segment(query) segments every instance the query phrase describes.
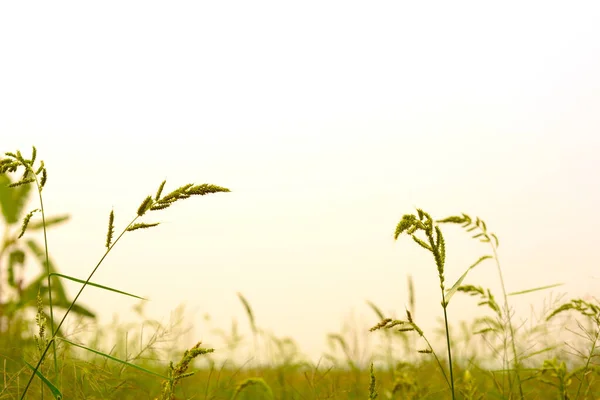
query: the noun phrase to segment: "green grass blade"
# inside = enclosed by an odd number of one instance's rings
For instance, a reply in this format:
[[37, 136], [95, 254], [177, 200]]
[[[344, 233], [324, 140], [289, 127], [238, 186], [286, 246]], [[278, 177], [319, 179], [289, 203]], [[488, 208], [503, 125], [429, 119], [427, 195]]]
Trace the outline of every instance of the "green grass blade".
[[[59, 216], [55, 216], [46, 218], [45, 222], [46, 228], [50, 227], [51, 226], [57, 225], [67, 221], [70, 219], [70, 215], [61, 215]], [[43, 228], [43, 222], [39, 221], [38, 222], [30, 223], [28, 227], [27, 231], [39, 230]]]
[[141, 371], [161, 378], [166, 380], [170, 379], [168, 377], [139, 366], [120, 359], [105, 353], [87, 347], [73, 342], [66, 339], [62, 337], [58, 337], [56, 338], [71, 345], [88, 351], [98, 355], [102, 356], [111, 360], [125, 365]]
[[27, 362], [28, 361], [23, 360], [26, 365], [33, 371], [35, 371], [36, 375], [40, 378], [49, 389], [53, 395], [55, 399], [59, 400], [63, 398], [63, 396], [59, 389], [55, 386], [38, 370]]
[[544, 290], [564, 285], [564, 283], [558, 283], [556, 284], [555, 284], [539, 287], [511, 293], [507, 294], [509, 296], [513, 296], [518, 295], [525, 294], [537, 291]]
[[452, 288], [447, 291], [445, 299], [447, 304], [449, 302], [452, 296], [456, 293], [457, 289], [461, 286], [469, 271], [476, 267], [478, 265], [485, 260], [493, 258], [492, 256], [488, 255], [479, 258], [475, 263], [471, 265], [455, 283], [452, 287]]
[[[87, 285], [110, 291], [139, 299], [144, 300], [148, 299], [126, 292], [122, 291], [109, 287], [91, 282], [88, 282]], [[51, 276], [55, 276], [70, 280], [76, 282], [83, 284], [86, 282], [83, 280], [59, 273], [54, 272], [49, 275]]]
[[561, 347], [557, 345], [555, 346], [549, 346], [537, 351], [524, 355], [520, 357], [520, 360], [523, 360], [534, 357], [534, 356], [545, 353], [550, 351], [555, 350], [560, 348]]

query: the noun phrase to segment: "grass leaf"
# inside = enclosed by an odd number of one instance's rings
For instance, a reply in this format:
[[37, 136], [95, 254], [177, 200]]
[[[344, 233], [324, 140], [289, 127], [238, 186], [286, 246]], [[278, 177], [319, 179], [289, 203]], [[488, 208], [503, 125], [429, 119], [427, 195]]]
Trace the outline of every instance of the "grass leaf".
[[164, 379], [169, 379], [168, 377], [131, 363], [120, 359], [105, 353], [87, 347], [73, 342], [69, 340], [62, 337], [58, 337], [56, 338], [71, 345], [88, 351], [101, 356], [130, 367], [144, 372]]
[[60, 400], [64, 397], [63, 396], [59, 389], [55, 386], [38, 370], [37, 370], [30, 364], [27, 361], [23, 360], [26, 365], [33, 371], [35, 371], [36, 374], [49, 389], [54, 397], [55, 399]]
[[448, 303], [457, 290], [459, 288], [466, 277], [469, 271], [476, 267], [478, 265], [485, 260], [488, 259], [492, 258], [492, 256], [488, 255], [481, 257], [465, 271], [462, 275], [447, 292], [445, 300], [447, 304]]
[[537, 291], [544, 290], [564, 285], [564, 283], [556, 283], [558, 284], [554, 284], [535, 288], [525, 290], [516, 292], [509, 293], [506, 295], [510, 296], [514, 296], [518, 295], [525, 294]]
[[[144, 300], [148, 299], [126, 292], [122, 291], [109, 287], [91, 282], [88, 282], [87, 285], [110, 291], [139, 299]], [[70, 280], [79, 283], [83, 284], [87, 281], [59, 273], [51, 273], [50, 276], [55, 276]]]

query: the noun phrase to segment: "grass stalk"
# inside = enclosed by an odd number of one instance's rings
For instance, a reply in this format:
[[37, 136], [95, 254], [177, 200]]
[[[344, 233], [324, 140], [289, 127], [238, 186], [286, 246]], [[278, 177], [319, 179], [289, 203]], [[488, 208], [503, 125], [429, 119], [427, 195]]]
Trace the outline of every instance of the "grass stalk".
[[[524, 399], [525, 390], [539, 398], [583, 398], [600, 390], [600, 368], [595, 364], [600, 336], [600, 305], [597, 301], [573, 300], [555, 309], [547, 319], [565, 311], [574, 311], [585, 317], [590, 326], [577, 322], [582, 334], [565, 329], [591, 343], [582, 347], [567, 344], [573, 351], [572, 358], [554, 357], [533, 368], [525, 368], [535, 362], [543, 352], [554, 350], [554, 346], [538, 350], [539, 340], [531, 338], [532, 347], [528, 350], [525, 339], [539, 331], [521, 329], [507, 297], [557, 286], [553, 285], [517, 292], [507, 293], [498, 252], [498, 238], [487, 230], [484, 221], [465, 215], [436, 220], [419, 208], [414, 214], [405, 214], [397, 225], [394, 239], [405, 233], [417, 244], [432, 254], [437, 269], [443, 316], [439, 346], [447, 347], [447, 365], [442, 352], [436, 353], [431, 343], [414, 320], [415, 302], [412, 281], [409, 277], [407, 316], [404, 321], [385, 318], [381, 310], [372, 303], [368, 303], [382, 321], [370, 331], [395, 328], [399, 333], [386, 331], [384, 350], [390, 373], [381, 368], [377, 377], [373, 361], [366, 368], [361, 363], [358, 341], [345, 333], [328, 335], [332, 350], [339, 354], [327, 355], [334, 365], [317, 379], [318, 364], [310, 379], [304, 362], [297, 362], [295, 348], [287, 338], [279, 339], [257, 326], [254, 311], [246, 298], [239, 292], [238, 297], [244, 307], [253, 336], [253, 351], [256, 357], [262, 350], [265, 358], [248, 368], [225, 368], [225, 362], [211, 388], [215, 362], [211, 355], [213, 349], [202, 348], [199, 343], [185, 352], [179, 364], [170, 363], [167, 375], [153, 372], [156, 360], [138, 358], [142, 353], [143, 325], [140, 334], [140, 354], [130, 359], [130, 336], [125, 332], [124, 360], [117, 357], [123, 350], [118, 343], [108, 354], [66, 339], [61, 332], [69, 315], [72, 322], [82, 292], [89, 286], [139, 298], [135, 295], [97, 284], [92, 278], [126, 232], [153, 227], [159, 224], [140, 222], [146, 212], [167, 208], [177, 201], [191, 196], [227, 191], [213, 185], [185, 185], [162, 197], [163, 181], [155, 196], [146, 197], [129, 223], [113, 240], [114, 212], [110, 213], [105, 250], [85, 280], [59, 274], [50, 262], [47, 229], [54, 221], [45, 214], [43, 190], [47, 177], [42, 161], [39, 168], [34, 166], [36, 148], [30, 159], [24, 159], [20, 152], [8, 153], [9, 159], [0, 159], [0, 173], [24, 169], [21, 179], [9, 186], [36, 184], [40, 207], [28, 214], [23, 223], [22, 236], [32, 215], [41, 211], [41, 222], [29, 229], [43, 229], [44, 251], [37, 244], [36, 259], [43, 264], [41, 275], [29, 286], [23, 286], [18, 270], [26, 265], [7, 250], [6, 243], [0, 250], [0, 259], [7, 255], [10, 287], [28, 294], [32, 287], [38, 290], [38, 313], [36, 317], [39, 337], [34, 335], [37, 363], [28, 364], [30, 340], [18, 338], [18, 344], [1, 342], [2, 346], [17, 349], [20, 354], [12, 359], [4, 355], [4, 382], [0, 397], [21, 398], [80, 398], [89, 397], [120, 398], [129, 378], [124, 378], [124, 369], [130, 367], [127, 373], [143, 373], [163, 378], [160, 400], [172, 400], [189, 389], [205, 394], [205, 398], [248, 398], [261, 395], [265, 398], [382, 398], [449, 398], [483, 399], [477, 388], [486, 388], [486, 398]], [[445, 222], [460, 224], [481, 241], [491, 246], [491, 250], [468, 268], [452, 286], [447, 283], [445, 242], [440, 227]], [[461, 346], [469, 350], [471, 334], [464, 328], [465, 345], [450, 329], [453, 321], [448, 310], [449, 304], [457, 292], [479, 297], [478, 305], [488, 307], [494, 314], [476, 319], [471, 329], [490, 345], [491, 353], [462, 355]], [[495, 260], [503, 301], [496, 301], [490, 289], [462, 283], [468, 272], [485, 260]], [[115, 369], [82, 359], [73, 365], [73, 380], [66, 363], [64, 343], [122, 365]], [[29, 328], [17, 307], [28, 307], [29, 295], [20, 295], [12, 306], [8, 328], [23, 336]], [[407, 339], [405, 347], [417, 350], [414, 354], [431, 354], [427, 359], [411, 359], [409, 364], [395, 357], [393, 340], [397, 335]], [[80, 287], [72, 300], [66, 300], [59, 277], [80, 283]], [[207, 355], [210, 371], [189, 372], [196, 357]], [[238, 347], [240, 339], [234, 323], [230, 342], [232, 350]], [[149, 392], [156, 391], [156, 382], [142, 382], [149, 390], [137, 398], [149, 398]], [[499, 370], [483, 366], [480, 361], [503, 362]], [[301, 389], [294, 380], [303, 375], [308, 386]], [[7, 363], [23, 366], [19, 371], [7, 371]], [[455, 367], [466, 366], [463, 380]], [[231, 374], [228, 382], [221, 383], [221, 375]], [[67, 307], [61, 319], [58, 306]], [[37, 381], [31, 385], [36, 376], [41, 379], [39, 393]], [[426, 344], [426, 348], [416, 349], [417, 343]], [[54, 356], [53, 366], [45, 359]], [[24, 386], [20, 376], [29, 378]], [[111, 374], [118, 377], [119, 382], [113, 382]], [[419, 387], [418, 381], [424, 382], [428, 387]], [[43, 294], [47, 282], [48, 298]], [[571, 383], [573, 378], [579, 378], [578, 384]], [[47, 331], [45, 322], [49, 317], [50, 321]], [[397, 369], [392, 365], [399, 360]]]
[[53, 330], [52, 336], [42, 355], [39, 360], [24, 389], [21, 399], [22, 400], [26, 394], [30, 386], [35, 375], [42, 363], [50, 345], [55, 346], [56, 332], [58, 332], [64, 323], [67, 317], [76, 303], [83, 291], [90, 281], [104, 260], [113, 248], [127, 231], [136, 222], [140, 215], [136, 215], [133, 219], [114, 241], [107, 249], [90, 274], [70, 304], [63, 317], [57, 326], [56, 331]]
[[575, 400], [578, 399], [582, 389], [584, 380], [585, 380], [586, 374], [590, 367], [592, 360], [598, 354], [595, 354], [597, 348], [596, 344], [600, 336], [600, 321], [596, 321], [596, 329], [595, 336], [591, 339], [592, 345], [589, 352], [584, 364], [582, 376], [579, 383], [576, 394], [574, 398]]
[[[440, 285], [442, 299], [441, 304], [443, 309], [446, 341], [448, 358], [448, 365], [450, 378], [448, 379], [441, 364], [428, 341], [429, 350], [423, 352], [433, 353], [448, 384], [451, 392], [451, 399], [456, 400], [453, 363], [452, 358], [452, 345], [450, 336], [447, 309], [451, 294], [446, 295], [444, 270], [445, 264], [445, 243], [443, 235], [440, 228], [435, 223], [431, 216], [421, 209], [417, 209], [417, 214], [405, 214], [397, 225], [393, 239], [397, 240], [400, 235], [404, 233], [412, 237], [413, 241], [425, 249], [432, 253], [437, 268]], [[407, 309], [408, 321], [393, 321], [389, 319], [383, 321], [371, 330], [383, 328], [390, 328], [396, 325], [409, 324], [411, 328], [400, 329], [403, 331], [416, 329], [422, 337], [425, 337], [421, 329], [416, 326], [413, 321], [410, 313]], [[423, 231], [428, 241], [426, 241], [415, 235], [416, 231]], [[456, 284], [451, 291], [452, 295], [456, 290]]]
[[[26, 167], [33, 176], [35, 180], [38, 194], [42, 219], [44, 244], [45, 267], [47, 276], [48, 296], [49, 303], [50, 323], [52, 338], [61, 327], [55, 328], [53, 306], [52, 291], [48, 244], [45, 213], [42, 192], [42, 187], [37, 176], [29, 164]], [[55, 377], [59, 376], [58, 369], [59, 371], [57, 356], [56, 345], [55, 341], [51, 341], [52, 345]]]
[[[493, 233], [488, 232], [486, 223], [478, 217], [474, 220], [468, 215], [463, 213], [461, 216], [454, 216], [436, 221], [442, 223], [454, 223], [461, 224], [469, 232], [480, 230], [472, 237], [484, 243], [489, 243], [492, 250], [494, 260], [496, 264], [502, 291], [504, 303], [504, 311], [503, 320], [504, 329], [508, 327], [510, 338], [511, 349], [513, 354], [513, 368], [519, 392], [520, 399], [524, 400], [524, 394], [520, 372], [520, 361], [516, 345], [515, 330], [512, 320], [512, 316], [502, 270], [499, 260], [497, 249], [499, 242], [497, 236]], [[509, 390], [512, 396], [513, 388], [513, 380], [510, 376], [509, 372]], [[509, 361], [504, 361], [504, 367], [507, 371], [511, 370], [507, 366]], [[506, 356], [506, 346], [504, 341], [504, 353]], [[490, 258], [488, 255], [483, 258]]]
[[[546, 319], [548, 322], [559, 314], [568, 311], [574, 311], [580, 314], [591, 322], [595, 327], [595, 332], [593, 335], [579, 323], [579, 325], [586, 335], [584, 337], [592, 343], [590, 350], [585, 358], [585, 364], [580, 368], [581, 372], [581, 376], [575, 399], [579, 397], [583, 384], [583, 382], [586, 377], [593, 369], [592, 360], [599, 356], [596, 351], [597, 347], [597, 342], [600, 337], [600, 306], [597, 302], [593, 303], [582, 299], [575, 299], [562, 305], [555, 309]], [[597, 373], [599, 369], [595, 368], [595, 372]]]
[[[21, 179], [9, 186], [25, 185], [36, 182], [42, 215], [42, 224], [44, 235], [45, 261], [50, 309], [51, 330], [52, 334], [45, 347], [35, 367], [31, 367], [32, 372], [21, 396], [24, 399], [35, 376], [38, 375], [51, 390], [60, 393], [58, 388], [39, 372], [41, 366], [51, 346], [54, 354], [55, 377], [59, 378], [58, 360], [56, 350], [56, 344], [57, 334], [77, 302], [84, 289], [89, 285], [92, 278], [109, 253], [126, 232], [141, 229], [146, 229], [158, 225], [158, 223], [136, 223], [137, 220], [149, 211], [158, 211], [169, 207], [176, 202], [197, 195], [201, 196], [212, 193], [223, 192], [229, 192], [229, 189], [213, 185], [205, 184], [199, 185], [189, 184], [182, 186], [168, 194], [161, 197], [166, 180], [162, 182], [155, 196], [147, 196], [137, 210], [137, 214], [113, 242], [112, 239], [114, 227], [114, 214], [111, 210], [109, 218], [109, 224], [105, 252], [91, 272], [70, 304], [58, 325], [54, 327], [54, 318], [51, 279], [53, 273], [50, 269], [47, 234], [46, 229], [47, 222], [45, 217], [42, 194], [42, 190], [47, 180], [47, 173], [42, 160], [36, 172], [33, 168], [37, 151], [34, 146], [30, 160], [25, 159], [18, 150], [16, 153], [5, 153], [9, 158], [0, 160], [0, 173], [15, 172], [20, 166], [24, 167], [25, 171]], [[33, 211], [24, 220], [21, 235], [25, 232]], [[116, 291], [111, 288], [105, 288], [112, 291]], [[37, 178], [41, 174], [41, 180]], [[34, 177], [29, 177], [30, 173]], [[94, 353], [93, 349], [88, 349]]]
[[441, 303], [443, 310], [448, 359], [450, 379], [452, 399], [455, 400], [455, 387], [452, 358], [451, 343], [447, 311], [448, 303], [446, 299], [443, 271], [444, 273], [445, 254], [443, 237], [440, 229], [436, 227], [437, 237], [437, 243], [433, 235], [434, 230], [433, 230], [432, 223], [430, 226], [426, 225], [426, 234], [429, 240], [429, 244], [432, 250], [436, 264], [438, 267], [442, 301]]
[[[493, 241], [490, 240], [490, 245], [492, 249], [494, 259], [496, 263], [502, 290], [504, 302], [505, 314], [506, 321], [509, 329], [511, 344], [513, 355], [513, 364], [520, 397], [523, 400], [524, 396], [520, 371], [520, 362], [516, 346], [515, 331], [512, 321], [512, 314], [509, 307], [508, 296], [505, 286], [503, 275], [498, 256], [497, 248]], [[509, 381], [509, 389], [512, 394], [512, 378]]]

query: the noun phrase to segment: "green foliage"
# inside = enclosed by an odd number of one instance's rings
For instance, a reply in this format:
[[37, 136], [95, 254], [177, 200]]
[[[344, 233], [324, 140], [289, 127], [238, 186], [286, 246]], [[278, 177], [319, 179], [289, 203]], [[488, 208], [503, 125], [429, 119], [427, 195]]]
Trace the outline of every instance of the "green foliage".
[[[197, 195], [201, 196], [213, 193], [228, 192], [228, 188], [207, 184], [196, 185], [188, 184], [178, 188], [165, 196], [160, 197], [166, 182], [161, 183], [155, 197], [147, 196], [143, 201], [137, 211], [137, 216], [126, 226], [118, 237], [113, 241], [114, 227], [114, 210], [110, 214], [106, 244], [107, 250], [85, 281], [58, 273], [51, 264], [48, 253], [46, 234], [47, 225], [43, 202], [42, 191], [47, 181], [47, 172], [42, 160], [35, 168], [37, 151], [34, 146], [30, 159], [25, 159], [19, 151], [5, 154], [8, 158], [0, 159], [0, 174], [13, 173], [20, 169], [24, 172], [18, 181], [12, 182], [4, 174], [2, 177], [8, 185], [3, 185], [0, 197], [4, 217], [8, 224], [16, 223], [23, 208], [31, 184], [35, 183], [39, 195], [40, 207], [26, 214], [16, 239], [5, 240], [0, 256], [9, 250], [9, 286], [16, 286], [14, 270], [17, 265], [23, 265], [25, 254], [21, 249], [9, 249], [13, 244], [24, 235], [34, 214], [40, 211], [42, 218], [42, 226], [44, 233], [44, 243], [43, 250], [34, 242], [30, 240], [26, 242], [29, 248], [45, 267], [45, 271], [27, 288], [19, 288], [20, 296], [16, 301], [1, 308], [15, 312], [27, 304], [35, 289], [37, 304], [37, 320], [40, 337], [38, 343], [47, 343], [43, 350], [39, 349], [41, 354], [35, 367], [24, 361], [33, 371], [20, 397], [24, 399], [34, 378], [37, 375], [56, 398], [62, 398], [60, 391], [58, 357], [56, 346], [57, 340], [128, 366], [156, 375], [151, 371], [121, 359], [64, 338], [60, 331], [66, 319], [71, 312], [93, 317], [92, 313], [76, 303], [84, 289], [88, 285], [120, 294], [134, 296], [114, 288], [97, 284], [90, 281], [104, 259], [125, 232], [156, 227], [158, 223], [136, 222], [148, 212], [162, 210], [181, 200]], [[173, 391], [176, 383], [184, 377], [184, 373], [192, 359], [209, 351], [195, 347], [186, 353], [178, 366], [170, 370], [170, 375], [167, 379], [169, 387], [169, 398], [174, 398]], [[59, 278], [68, 279], [83, 284], [74, 299], [68, 300]], [[54, 374], [48, 378], [40, 369], [51, 346], [54, 365]], [[51, 324], [50, 337], [46, 338], [44, 325], [46, 317], [43, 305], [49, 306]], [[58, 325], [54, 322], [53, 307], [62, 307], [66, 310]], [[47, 284], [45, 289], [41, 284], [45, 277]], [[65, 220], [63, 218], [53, 218], [52, 222]]]
[[[528, 331], [512, 322], [507, 298], [559, 286], [548, 285], [507, 293], [497, 253], [498, 239], [481, 219], [464, 214], [436, 220], [422, 210], [404, 215], [396, 227], [394, 239], [406, 234], [420, 247], [431, 253], [437, 270], [443, 313], [441, 333], [447, 344], [447, 360], [435, 351], [438, 345], [415, 321], [416, 301], [412, 278], [408, 283], [408, 304], [405, 319], [386, 318], [381, 308], [371, 302], [366, 303], [379, 321], [370, 331], [381, 331], [384, 345], [373, 350], [359, 340], [363, 328], [345, 329], [327, 336], [330, 349], [315, 366], [303, 356], [292, 338], [278, 337], [258, 326], [255, 311], [246, 297], [237, 293], [248, 319], [252, 344], [233, 319], [230, 331], [212, 330], [222, 337], [231, 353], [201, 347], [201, 342], [185, 351], [177, 363], [163, 361], [164, 354], [155, 345], [169, 337], [172, 345], [166, 357], [171, 359], [176, 343], [169, 335], [171, 329], [155, 321], [146, 321], [139, 327], [124, 326], [96, 327], [97, 337], [90, 339], [67, 337], [63, 331], [66, 318], [73, 314], [93, 322], [94, 313], [77, 302], [86, 286], [144, 300], [139, 296], [91, 280], [104, 259], [125, 233], [154, 228], [160, 223], [143, 221], [146, 216], [187, 198], [230, 191], [224, 187], [208, 184], [187, 184], [163, 195], [167, 181], [162, 182], [154, 194], [145, 196], [129, 222], [116, 232], [114, 210], [110, 211], [104, 254], [85, 279], [59, 273], [49, 256], [46, 235], [47, 228], [67, 221], [67, 216], [47, 217], [44, 210], [42, 192], [49, 178], [43, 161], [38, 161], [35, 148], [27, 159], [18, 151], [0, 159], [0, 205], [6, 229], [0, 250], [0, 295], [0, 341], [3, 349], [19, 350], [12, 353], [2, 351], [3, 378], [0, 399], [29, 398], [79, 398], [172, 400], [181, 398], [298, 400], [303, 399], [416, 399], [461, 398], [474, 400], [527, 398], [538, 399], [597, 399], [600, 392], [600, 369], [597, 364], [600, 335], [600, 304], [595, 300], [572, 299], [550, 309], [542, 323]], [[447, 289], [446, 244], [441, 228], [442, 224], [458, 224], [475, 239], [489, 246], [492, 254], [479, 257]], [[453, 330], [446, 311], [458, 292], [474, 298], [487, 314], [469, 323], [460, 320], [460, 330]], [[491, 290], [468, 282], [469, 274], [475, 267], [482, 268], [487, 260], [495, 260], [502, 288], [502, 296], [495, 296]], [[565, 344], [542, 344], [534, 349], [531, 342], [551, 338], [550, 323], [562, 323], [561, 331], [573, 333], [573, 340]], [[218, 361], [219, 356], [234, 356], [251, 348], [248, 363], [239, 366], [230, 360]], [[42, 266], [40, 274], [26, 282], [22, 277], [30, 259]], [[100, 350], [99, 337], [113, 332], [115, 343], [111, 350]], [[63, 286], [64, 279], [81, 285], [77, 294], [70, 298]], [[27, 212], [29, 196], [38, 192], [39, 207]], [[44, 233], [44, 244], [33, 240], [29, 233], [40, 230]], [[471, 355], [456, 356], [452, 350], [461, 349], [461, 342]], [[64, 310], [62, 318], [54, 320], [53, 308]], [[149, 337], [143, 331], [149, 325], [155, 332]], [[572, 329], [569, 317], [576, 318], [577, 330]], [[20, 173], [16, 180], [9, 178], [13, 173]], [[490, 367], [492, 360], [502, 368]]]
[[[38, 292], [43, 294], [43, 305], [50, 307], [49, 297], [54, 296], [53, 305], [62, 306], [70, 303], [62, 283], [56, 279], [48, 280], [48, 273], [56, 272], [56, 267], [44, 250], [44, 246], [33, 239], [23, 238], [27, 232], [33, 232], [68, 221], [68, 216], [64, 215], [45, 218], [40, 207], [25, 214], [26, 207], [32, 193], [32, 183], [36, 182], [37, 177], [47, 176], [42, 162], [36, 171], [32, 170], [36, 157], [35, 147], [31, 158], [26, 161], [18, 151], [12, 158], [0, 159], [0, 205], [4, 222], [4, 236], [0, 244], [0, 265], [6, 261], [6, 276], [0, 276], [0, 334], [19, 335], [21, 332], [13, 332], [11, 326], [30, 310], [36, 310]], [[30, 259], [35, 260], [42, 268], [38, 275], [26, 283], [24, 278], [26, 265]], [[13, 182], [7, 173], [14, 172], [20, 167], [25, 167], [20, 180]], [[73, 311], [78, 315], [94, 318], [94, 313], [84, 307], [79, 307]], [[43, 215], [40, 221], [32, 220], [37, 213]], [[54, 325], [53, 313], [51, 311], [48, 317]]]
[[164, 382], [161, 400], [175, 400], [175, 388], [179, 381], [185, 378], [192, 376], [194, 372], [187, 372], [192, 361], [197, 357], [206, 354], [211, 353], [215, 350], [200, 347], [201, 342], [198, 342], [195, 346], [190, 349], [185, 351], [181, 359], [177, 365], [175, 365], [171, 362], [169, 366], [168, 376]]
[[[464, 228], [467, 233], [473, 233], [472, 238], [488, 244], [493, 252], [493, 256], [486, 255], [482, 257], [465, 272], [465, 274], [480, 262], [486, 259], [494, 259], [496, 263], [504, 301], [504, 308], [502, 311], [495, 301], [489, 289], [487, 295], [488, 300], [478, 304], [481, 305], [486, 305], [493, 309], [497, 318], [497, 323], [494, 324], [496, 328], [501, 328], [503, 332], [508, 332], [510, 344], [512, 352], [512, 367], [507, 355], [507, 349], [508, 345], [506, 340], [503, 341], [503, 362], [505, 370], [510, 371], [513, 376], [508, 377], [508, 394], [512, 395], [513, 387], [516, 381], [520, 399], [524, 400], [524, 394], [521, 377], [521, 364], [516, 342], [516, 330], [512, 320], [512, 312], [509, 305], [507, 293], [497, 251], [499, 241], [496, 235], [488, 231], [486, 223], [478, 217], [474, 219], [463, 212], [460, 216], [453, 216], [437, 221], [440, 223], [446, 223], [459, 224]], [[455, 286], [459, 286], [462, 282], [464, 275], [459, 280]], [[503, 395], [508, 395], [503, 389]], [[495, 329], [496, 332], [501, 329]]]

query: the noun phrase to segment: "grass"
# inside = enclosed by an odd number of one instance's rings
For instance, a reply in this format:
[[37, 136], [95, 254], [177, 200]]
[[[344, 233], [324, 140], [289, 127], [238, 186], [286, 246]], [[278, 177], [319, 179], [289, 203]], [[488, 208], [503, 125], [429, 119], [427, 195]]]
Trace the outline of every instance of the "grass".
[[[498, 252], [499, 240], [482, 219], [464, 214], [438, 219], [418, 208], [414, 214], [405, 214], [396, 226], [394, 239], [409, 236], [414, 243], [430, 253], [437, 272], [440, 303], [441, 336], [423, 330], [418, 322], [412, 278], [408, 280], [409, 303], [405, 319], [388, 319], [376, 304], [367, 302], [375, 317], [373, 327], [328, 334], [330, 349], [316, 364], [303, 356], [292, 338], [279, 338], [261, 327], [249, 300], [238, 292], [239, 303], [246, 313], [251, 337], [247, 340], [233, 323], [230, 331], [218, 331], [230, 353], [222, 354], [198, 342], [188, 350], [177, 348], [174, 327], [147, 320], [140, 310], [142, 321], [137, 330], [130, 326], [98, 327], [95, 337], [65, 332], [67, 319], [73, 325], [90, 323], [95, 314], [78, 304], [81, 293], [90, 285], [118, 296], [140, 297], [111, 286], [98, 285], [93, 279], [102, 262], [125, 234], [156, 227], [159, 223], [146, 218], [191, 197], [228, 192], [226, 188], [209, 184], [186, 184], [163, 195], [166, 182], [162, 182], [154, 194], [146, 196], [127, 224], [117, 234], [114, 209], [109, 212], [104, 254], [84, 278], [60, 274], [52, 264], [47, 243], [47, 227], [66, 219], [46, 216], [42, 194], [48, 175], [43, 162], [37, 160], [37, 151], [34, 147], [31, 156], [25, 158], [20, 152], [8, 153], [0, 161], [0, 176], [15, 192], [0, 191], [5, 220], [12, 225], [30, 187], [37, 191], [39, 207], [24, 215], [17, 234], [4, 242], [0, 254], [0, 262], [7, 262], [0, 286], [16, 296], [13, 300], [0, 302], [0, 356], [3, 378], [0, 399], [86, 398], [119, 399], [416, 399], [600, 399], [599, 368], [597, 364], [600, 329], [600, 304], [596, 299], [575, 299], [551, 305], [539, 321], [515, 322], [511, 299], [530, 292], [549, 289], [557, 285], [538, 287], [511, 294], [506, 289]], [[448, 225], [458, 225], [468, 234], [485, 245], [489, 253], [481, 256], [449, 285], [446, 266], [446, 245], [442, 228]], [[29, 229], [42, 229], [44, 239], [43, 248], [27, 243], [44, 267], [43, 274], [26, 287], [15, 276], [26, 255], [18, 245]], [[473, 297], [486, 314], [472, 321], [453, 321], [449, 306], [456, 295]], [[491, 261], [495, 264], [501, 289], [499, 297], [490, 290], [468, 282], [469, 272]], [[62, 279], [80, 283], [80, 289], [72, 299], [67, 298], [61, 284]], [[100, 338], [107, 331], [124, 333], [114, 335], [112, 350], [102, 350], [105, 344]], [[243, 354], [249, 350], [250, 363], [237, 364], [223, 357]], [[569, 341], [563, 343], [556, 340], [556, 329], [570, 333]], [[367, 346], [364, 334], [381, 345], [373, 347]], [[64, 308], [62, 318], [58, 318], [54, 308]], [[16, 181], [5, 178], [10, 174], [21, 174]], [[33, 338], [28, 333], [34, 326], [37, 332]], [[33, 221], [38, 214], [42, 221]]]

